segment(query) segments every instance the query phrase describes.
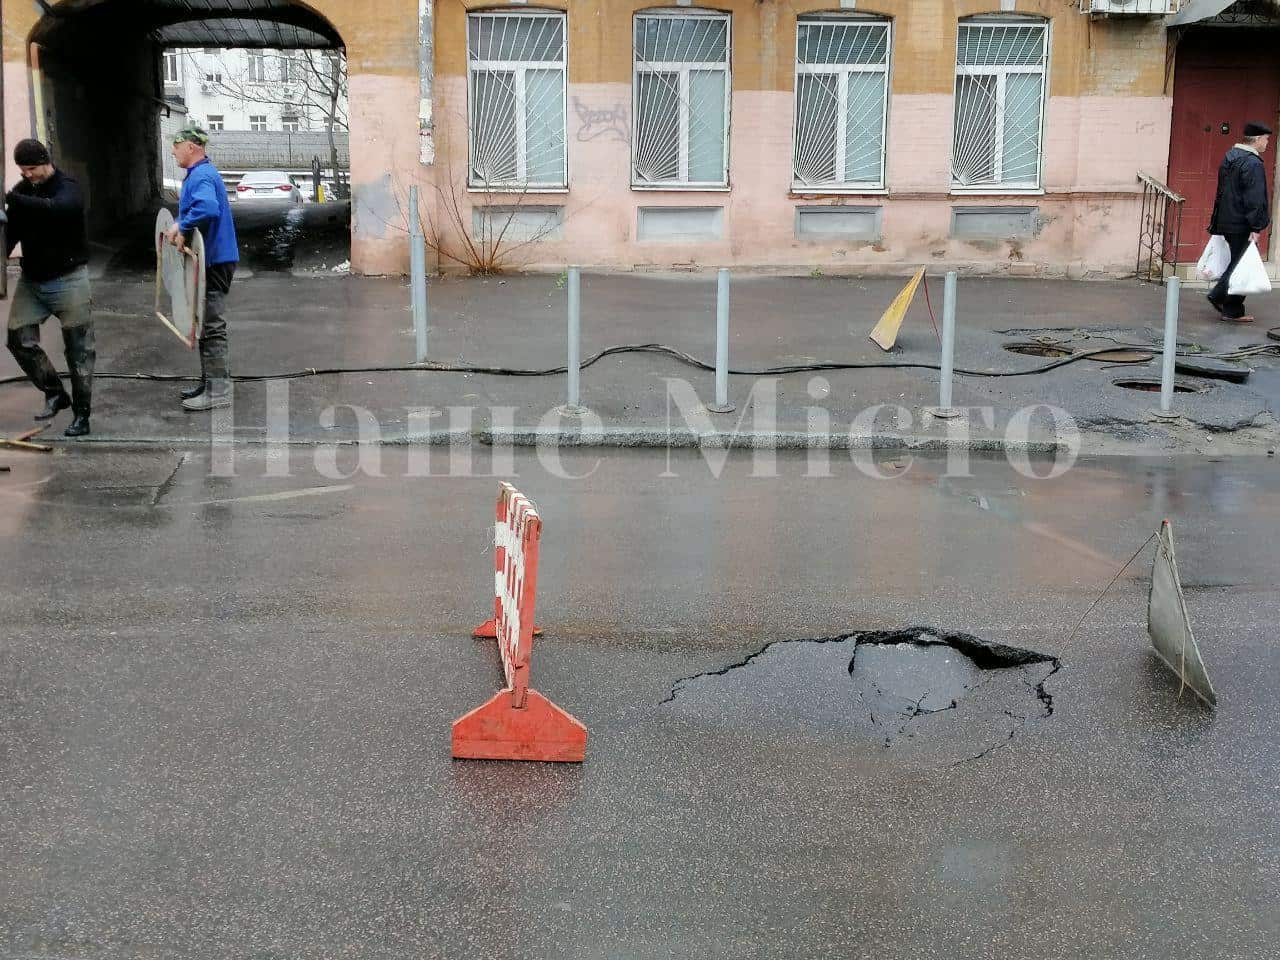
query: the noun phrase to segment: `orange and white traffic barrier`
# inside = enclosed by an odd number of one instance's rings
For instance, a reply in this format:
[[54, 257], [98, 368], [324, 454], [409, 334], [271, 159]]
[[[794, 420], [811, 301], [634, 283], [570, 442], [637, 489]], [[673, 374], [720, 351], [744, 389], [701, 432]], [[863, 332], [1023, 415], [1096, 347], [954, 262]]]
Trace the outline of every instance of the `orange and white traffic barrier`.
[[533, 641], [538, 561], [542, 521], [532, 503], [510, 484], [501, 483], [495, 521], [495, 617], [477, 627], [472, 636], [497, 639], [507, 686], [480, 706], [455, 721], [452, 728], [452, 752], [453, 758], [583, 762], [588, 731], [579, 721], [528, 686]]

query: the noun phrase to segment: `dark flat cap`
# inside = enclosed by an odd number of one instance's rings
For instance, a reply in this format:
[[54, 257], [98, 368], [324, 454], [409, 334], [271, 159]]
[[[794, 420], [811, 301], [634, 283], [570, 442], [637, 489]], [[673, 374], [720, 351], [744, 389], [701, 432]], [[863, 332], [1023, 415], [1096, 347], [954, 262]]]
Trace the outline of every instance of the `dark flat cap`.
[[1250, 122], [1245, 125], [1243, 135], [1247, 137], [1255, 137], [1273, 134], [1273, 130], [1262, 123]]

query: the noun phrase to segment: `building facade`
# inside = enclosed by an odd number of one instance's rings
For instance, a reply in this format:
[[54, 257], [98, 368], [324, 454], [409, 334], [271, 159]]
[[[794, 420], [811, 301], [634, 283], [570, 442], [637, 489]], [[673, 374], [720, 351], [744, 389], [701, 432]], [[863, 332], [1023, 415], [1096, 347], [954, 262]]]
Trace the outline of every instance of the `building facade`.
[[[1158, 223], [1159, 243], [1183, 260], [1202, 245], [1207, 186], [1245, 120], [1275, 121], [1280, 111], [1280, 5], [1268, 0], [730, 0], [657, 6], [638, 0], [436, 4], [433, 0], [323, 0], [263, 7], [279, 28], [233, 31], [241, 21], [209, 19], [214, 0], [156, 1], [151, 25], [128, 18], [123, 0], [63, 0], [57, 18], [28, 5], [4, 5], [6, 138], [46, 132], [85, 180], [103, 217], [146, 204], [146, 179], [117, 180], [144, 158], [94, 152], [88, 130], [157, 129], [155, 99], [108, 97], [99, 78], [111, 69], [133, 87], [163, 91], [164, 49], [256, 45], [269, 51], [304, 43], [344, 51], [348, 68], [354, 271], [400, 273], [408, 264], [408, 195], [414, 186], [440, 267], [666, 269], [696, 266], [825, 273], [903, 272], [918, 265], [1011, 275], [1131, 276], [1145, 217], [1140, 173], [1184, 198], [1182, 231]], [[267, 113], [266, 125], [284, 124], [284, 111]], [[133, 139], [111, 134], [121, 155]], [[110, 65], [92, 59], [109, 47]]]
[[547, 8], [442, 7], [436, 18], [436, 176], [447, 203], [460, 199], [471, 215], [461, 219], [485, 240], [507, 227], [511, 264], [552, 265], [569, 262], [628, 269], [692, 264], [787, 270], [898, 271], [906, 264], [934, 264], [974, 271], [1103, 276], [1132, 270], [1140, 198], [1137, 172], [1165, 179], [1171, 100], [1164, 88], [1166, 36], [1160, 17], [1098, 22], [1059, 0], [920, 2], [903, 0], [727, 2], [714, 9], [683, 5], [661, 9], [615, 0]]
[[[188, 115], [202, 119], [212, 131], [275, 132], [293, 133], [326, 129], [331, 117], [337, 130], [346, 131], [348, 119], [345, 65], [339, 52], [202, 48], [175, 48], [162, 52], [164, 98], [178, 103]], [[330, 93], [335, 94], [331, 110]]]

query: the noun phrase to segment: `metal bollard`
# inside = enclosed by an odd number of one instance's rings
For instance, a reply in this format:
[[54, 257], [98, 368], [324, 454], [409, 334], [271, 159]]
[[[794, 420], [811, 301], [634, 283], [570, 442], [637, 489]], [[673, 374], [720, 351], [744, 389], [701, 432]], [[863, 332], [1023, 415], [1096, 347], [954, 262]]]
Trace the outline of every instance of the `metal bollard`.
[[568, 348], [567, 367], [567, 395], [566, 406], [571, 412], [580, 409], [580, 267], [568, 267], [567, 276], [567, 297], [568, 301], [567, 320], [568, 324], [567, 333]]
[[728, 338], [730, 303], [730, 270], [721, 267], [717, 274], [716, 331], [715, 386], [715, 403], [706, 406], [709, 411], [717, 413], [730, 413], [736, 408], [728, 399]]
[[420, 219], [418, 187], [410, 186], [410, 210], [409, 225], [411, 261], [410, 270], [412, 316], [416, 342], [416, 362], [422, 363], [427, 359], [428, 351], [427, 339], [428, 313], [425, 239], [422, 230]]
[[1166, 417], [1175, 416], [1171, 409], [1173, 395], [1176, 360], [1177, 330], [1179, 315], [1180, 279], [1174, 275], [1167, 280], [1160, 402], [1159, 415]]
[[939, 406], [933, 411], [933, 415], [945, 419], [955, 418], [959, 413], [952, 405], [957, 285], [957, 272], [951, 271], [945, 275], [944, 292], [942, 346]]

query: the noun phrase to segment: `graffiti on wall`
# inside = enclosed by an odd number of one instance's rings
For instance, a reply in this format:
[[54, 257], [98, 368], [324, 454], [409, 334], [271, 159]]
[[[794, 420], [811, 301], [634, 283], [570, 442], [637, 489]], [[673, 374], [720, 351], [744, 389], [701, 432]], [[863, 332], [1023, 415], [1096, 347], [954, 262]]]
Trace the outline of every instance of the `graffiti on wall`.
[[625, 143], [629, 141], [628, 130], [628, 112], [625, 105], [621, 103], [598, 109], [589, 107], [574, 96], [573, 103], [579, 122], [576, 137], [579, 142], [585, 142], [603, 139]]

